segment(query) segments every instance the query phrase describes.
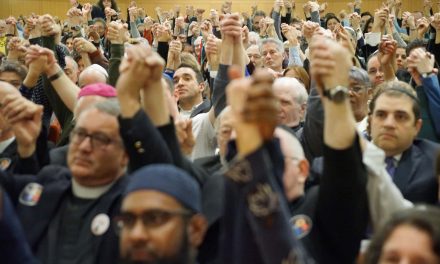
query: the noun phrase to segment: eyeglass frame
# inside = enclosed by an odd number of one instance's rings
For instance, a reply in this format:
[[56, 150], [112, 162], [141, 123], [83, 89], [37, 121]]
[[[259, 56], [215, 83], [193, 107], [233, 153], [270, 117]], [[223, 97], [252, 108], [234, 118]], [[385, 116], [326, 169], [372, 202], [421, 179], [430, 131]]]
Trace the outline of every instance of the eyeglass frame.
[[368, 87], [365, 85], [356, 85], [357, 90], [353, 89], [355, 88], [350, 86], [349, 85], [348, 90], [353, 92], [357, 94], [363, 91], [366, 91]]
[[[90, 144], [93, 149], [96, 147], [101, 149], [105, 148], [111, 144], [121, 143], [118, 141], [113, 139], [109, 136], [104, 133], [100, 132], [94, 133], [87, 133], [85, 129], [81, 128], [74, 128], [70, 133], [70, 143], [72, 143], [78, 145], [82, 144], [86, 138], [90, 138]], [[104, 135], [106, 138], [105, 142], [104, 142], [96, 137], [100, 135]], [[74, 137], [79, 137], [78, 133], [82, 131], [81, 130], [85, 133], [84, 134], [82, 138], [77, 138], [75, 141]], [[100, 142], [97, 144], [95, 143]]]
[[[127, 212], [123, 212], [113, 218], [113, 222], [117, 233], [121, 233], [123, 231], [131, 231], [136, 225], [140, 217], [143, 228], [146, 229], [156, 228], [161, 226], [165, 224], [172, 218], [176, 216], [180, 216], [186, 218], [192, 217], [195, 213], [191, 211], [183, 209], [179, 210], [170, 210], [154, 209], [150, 209], [152, 210], [145, 211], [138, 215], [131, 213]], [[155, 213], [160, 213], [165, 214], [164, 219], [159, 223], [153, 223], [155, 221], [149, 220], [151, 223], [147, 223], [146, 214], [150, 216]], [[124, 216], [134, 217], [133, 223], [129, 224], [124, 224]]]

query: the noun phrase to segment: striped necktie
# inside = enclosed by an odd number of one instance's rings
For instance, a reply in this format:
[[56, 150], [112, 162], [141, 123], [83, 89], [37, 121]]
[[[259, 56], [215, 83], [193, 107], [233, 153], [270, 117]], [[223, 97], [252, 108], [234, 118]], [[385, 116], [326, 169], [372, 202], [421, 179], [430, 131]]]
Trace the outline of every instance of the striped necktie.
[[389, 174], [390, 175], [392, 179], [394, 179], [394, 175], [396, 168], [395, 160], [394, 157], [386, 157], [385, 161], [386, 165], [386, 169]]

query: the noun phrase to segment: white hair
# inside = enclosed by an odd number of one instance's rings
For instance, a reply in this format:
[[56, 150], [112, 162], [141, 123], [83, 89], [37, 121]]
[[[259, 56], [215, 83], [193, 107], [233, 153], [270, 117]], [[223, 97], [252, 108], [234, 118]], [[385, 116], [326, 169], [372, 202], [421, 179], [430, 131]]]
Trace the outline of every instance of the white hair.
[[273, 87], [287, 87], [291, 89], [294, 93], [295, 95], [294, 97], [296, 101], [300, 104], [304, 104], [306, 103], [308, 98], [308, 94], [306, 89], [304, 85], [295, 78], [289, 77], [281, 77], [274, 80]]

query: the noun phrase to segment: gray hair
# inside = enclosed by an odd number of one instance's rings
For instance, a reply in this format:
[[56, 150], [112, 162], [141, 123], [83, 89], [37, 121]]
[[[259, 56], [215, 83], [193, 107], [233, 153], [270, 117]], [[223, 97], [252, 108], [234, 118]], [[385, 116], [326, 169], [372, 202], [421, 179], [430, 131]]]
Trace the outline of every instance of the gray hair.
[[284, 51], [284, 46], [283, 42], [282, 42], [278, 39], [270, 38], [266, 38], [268, 39], [264, 39], [260, 40], [259, 44], [260, 52], [263, 53], [262, 49], [265, 44], [272, 43], [276, 45], [277, 50], [281, 53], [285, 52]]
[[356, 67], [352, 67], [350, 70], [349, 74], [349, 78], [352, 79], [357, 82], [361, 85], [363, 85], [367, 87], [371, 87], [372, 86], [367, 72], [364, 69]]
[[357, 35], [355, 31], [352, 29], [354, 28], [348, 27], [347, 26], [343, 28], [351, 35], [351, 36], [353, 40], [357, 41]]
[[103, 101], [97, 103], [91, 106], [89, 109], [96, 109], [101, 112], [111, 115], [117, 118], [120, 114], [120, 106], [118, 100], [115, 98], [110, 98]]
[[306, 89], [305, 88], [305, 87], [300, 81], [295, 78], [289, 77], [276, 78], [273, 84], [274, 88], [276, 86], [286, 86], [290, 88], [294, 91], [295, 95], [294, 99], [301, 105], [306, 103], [308, 98], [308, 94]]

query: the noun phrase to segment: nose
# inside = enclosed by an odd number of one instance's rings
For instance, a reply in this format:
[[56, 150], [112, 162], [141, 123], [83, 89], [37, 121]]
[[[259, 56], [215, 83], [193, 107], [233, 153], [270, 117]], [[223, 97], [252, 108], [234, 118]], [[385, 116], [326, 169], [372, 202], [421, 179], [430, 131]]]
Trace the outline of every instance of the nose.
[[396, 123], [393, 115], [392, 114], [388, 114], [384, 121], [384, 126], [392, 128], [395, 127], [395, 123]]
[[376, 73], [376, 77], [381, 77], [383, 74], [384, 73], [380, 70], [379, 69]]
[[135, 225], [129, 231], [129, 239], [133, 242], [140, 242], [148, 240], [148, 233], [145, 229], [140, 219], [137, 219]]
[[92, 151], [92, 142], [90, 136], [86, 136], [88, 137], [85, 137], [83, 141], [80, 143], [79, 148], [80, 150], [88, 152]]

